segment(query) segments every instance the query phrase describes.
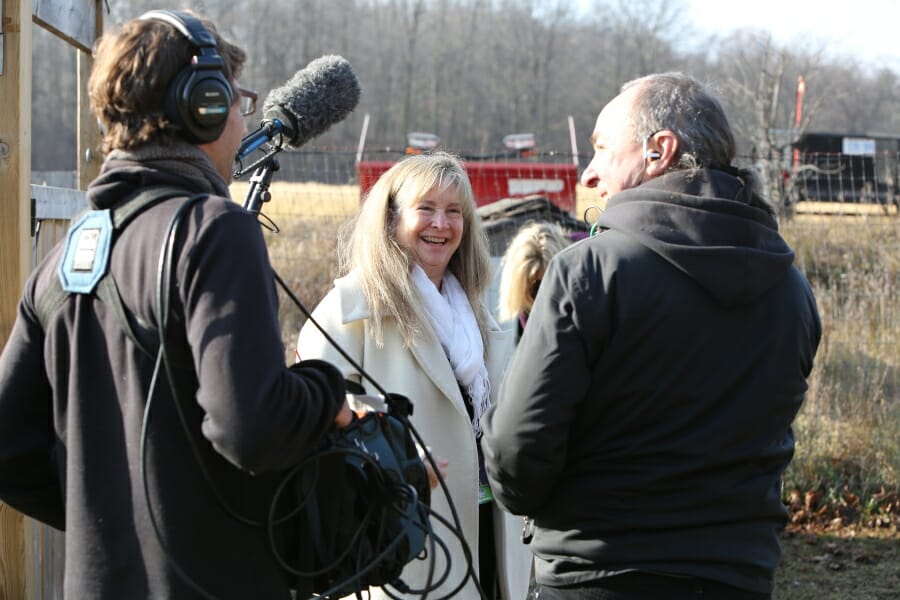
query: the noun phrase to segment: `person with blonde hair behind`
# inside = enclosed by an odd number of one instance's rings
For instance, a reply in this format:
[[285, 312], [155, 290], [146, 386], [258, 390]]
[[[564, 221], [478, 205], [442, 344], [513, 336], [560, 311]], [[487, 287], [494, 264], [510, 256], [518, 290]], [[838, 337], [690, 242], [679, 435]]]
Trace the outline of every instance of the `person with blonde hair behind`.
[[518, 319], [518, 334], [522, 333], [546, 268], [553, 256], [570, 244], [572, 240], [558, 224], [549, 222], [533, 222], [524, 226], [511, 241], [502, 259], [498, 309], [498, 315], [501, 321]]
[[[450, 565], [442, 551], [408, 564], [399, 578], [412, 590], [421, 590], [431, 580], [436, 583], [449, 567], [449, 576], [427, 595], [435, 597], [524, 599], [529, 577], [530, 555], [519, 539], [521, 522], [499, 511], [487, 486], [480, 449], [480, 417], [492, 403], [503, 370], [514, 346], [511, 332], [504, 332], [489, 314], [483, 301], [490, 278], [489, 249], [477, 215], [471, 184], [459, 159], [441, 152], [407, 157], [382, 175], [367, 195], [348, 237], [340, 246], [342, 276], [311, 315], [354, 361], [386, 390], [409, 397], [414, 407], [411, 421], [436, 457], [452, 459], [438, 464], [460, 521], [462, 537], [471, 550], [472, 568], [478, 575], [484, 597], [471, 579], [464, 582], [469, 567], [462, 546], [449, 529], [432, 517], [437, 536], [448, 546]], [[357, 367], [344, 358], [309, 320], [299, 333], [297, 353], [302, 359], [322, 358], [338, 366], [346, 379], [374, 391]], [[431, 509], [452, 524], [454, 518], [444, 492], [435, 489], [431, 499]], [[403, 595], [392, 586], [372, 591], [373, 598]], [[434, 573], [429, 576], [430, 560], [436, 560]]]

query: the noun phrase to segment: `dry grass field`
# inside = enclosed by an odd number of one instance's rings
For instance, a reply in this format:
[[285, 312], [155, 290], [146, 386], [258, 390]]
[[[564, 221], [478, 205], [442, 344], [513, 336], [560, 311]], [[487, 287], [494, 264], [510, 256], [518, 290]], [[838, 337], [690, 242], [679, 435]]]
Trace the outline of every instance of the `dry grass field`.
[[[273, 200], [263, 205], [262, 212], [284, 219], [291, 217], [331, 217], [352, 215], [359, 204], [359, 187], [355, 185], [327, 185], [315, 183], [295, 183], [273, 182], [269, 189]], [[246, 196], [249, 186], [247, 182], [233, 182], [230, 188], [232, 196], [235, 200], [241, 202]]]
[[[785, 500], [791, 507], [792, 522], [784, 537], [785, 557], [774, 597], [791, 599], [898, 598], [900, 586], [900, 405], [900, 304], [897, 300], [900, 283], [900, 219], [877, 206], [800, 203], [793, 218], [781, 223], [782, 233], [796, 251], [796, 265], [805, 272], [814, 288], [823, 322], [824, 335], [811, 379], [807, 400], [796, 423], [797, 453], [785, 476]], [[327, 291], [337, 273], [336, 254], [338, 231], [353, 215], [360, 201], [357, 187], [275, 183], [271, 188], [273, 199], [262, 210], [280, 227], [280, 234], [267, 234], [273, 266], [311, 309]], [[304, 316], [282, 299], [281, 315], [288, 360], [293, 360], [292, 348]], [[576, 215], [596, 219], [594, 192], [578, 187]], [[246, 185], [234, 184], [233, 195], [239, 202], [244, 196]]]
[[[359, 204], [359, 187], [300, 183], [275, 182], [270, 186], [271, 200], [263, 205], [261, 210], [271, 261], [276, 271], [310, 312], [328, 290], [337, 274], [337, 240], [340, 227], [352, 217]], [[294, 362], [293, 348], [300, 328], [307, 318], [284, 294], [280, 294], [280, 316], [287, 361]], [[249, 186], [245, 182], [236, 182], [231, 185], [232, 198], [242, 204]]]

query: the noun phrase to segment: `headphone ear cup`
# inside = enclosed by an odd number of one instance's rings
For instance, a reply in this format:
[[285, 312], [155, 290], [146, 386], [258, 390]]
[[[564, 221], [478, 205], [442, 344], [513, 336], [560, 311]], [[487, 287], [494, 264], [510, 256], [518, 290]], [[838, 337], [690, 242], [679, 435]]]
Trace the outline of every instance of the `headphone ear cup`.
[[224, 129], [228, 116], [228, 112], [233, 102], [233, 89], [219, 69], [198, 69], [192, 65], [182, 70], [173, 80], [167, 92], [165, 111], [167, 117], [182, 128], [183, 135], [192, 143], [208, 143], [218, 138]]
[[183, 130], [186, 135], [190, 136], [185, 120], [182, 115], [181, 104], [180, 100], [185, 83], [190, 76], [190, 68], [185, 68], [176, 75], [170, 83], [167, 89], [165, 101], [165, 115], [170, 121]]
[[165, 10], [153, 10], [143, 14], [140, 18], [163, 22], [173, 27], [184, 36], [193, 48], [194, 53], [190, 64], [173, 77], [166, 92], [164, 107], [165, 116], [179, 128], [182, 135], [187, 141], [194, 143], [207, 143], [216, 140], [224, 130], [236, 93], [225, 74], [225, 63], [216, 50], [216, 39], [203, 25], [200, 20], [184, 12]]

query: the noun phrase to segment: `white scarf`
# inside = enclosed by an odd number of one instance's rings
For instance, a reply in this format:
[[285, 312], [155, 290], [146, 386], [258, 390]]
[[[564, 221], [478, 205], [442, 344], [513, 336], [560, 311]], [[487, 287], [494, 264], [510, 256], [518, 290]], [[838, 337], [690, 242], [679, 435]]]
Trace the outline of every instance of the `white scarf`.
[[445, 271], [440, 292], [418, 264], [413, 264], [412, 278], [424, 301], [424, 309], [448, 358], [457, 380], [467, 392], [472, 404], [473, 412], [472, 424], [477, 438], [481, 435], [480, 418], [490, 406], [490, 385], [484, 357], [484, 346], [475, 316], [467, 296], [456, 277], [449, 271]]

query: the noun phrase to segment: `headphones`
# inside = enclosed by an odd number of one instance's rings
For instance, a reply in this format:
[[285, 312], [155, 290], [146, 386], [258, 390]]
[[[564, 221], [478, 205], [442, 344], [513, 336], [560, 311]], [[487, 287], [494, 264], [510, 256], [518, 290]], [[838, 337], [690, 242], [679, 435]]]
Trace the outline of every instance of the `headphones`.
[[167, 90], [164, 111], [166, 117], [178, 126], [186, 139], [194, 144], [211, 142], [218, 138], [224, 129], [235, 93], [224, 73], [224, 62], [217, 52], [215, 38], [202, 24], [199, 19], [182, 12], [166, 10], [153, 10], [142, 15], [139, 19], [160, 21], [169, 24], [181, 33], [196, 50], [190, 64], [182, 69], [170, 82]]

